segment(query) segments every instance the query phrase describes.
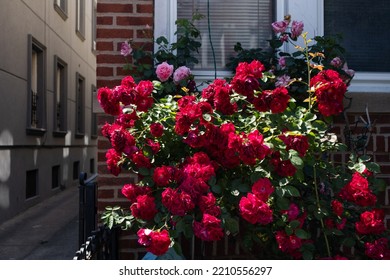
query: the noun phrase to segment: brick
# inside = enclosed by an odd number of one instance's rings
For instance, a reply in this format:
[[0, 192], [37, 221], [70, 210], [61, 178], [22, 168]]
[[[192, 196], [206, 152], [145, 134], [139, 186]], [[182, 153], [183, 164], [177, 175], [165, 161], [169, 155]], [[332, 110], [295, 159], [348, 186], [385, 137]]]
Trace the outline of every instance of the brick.
[[112, 25], [113, 23], [113, 17], [111, 16], [98, 16], [96, 20], [97, 21], [97, 25]]
[[139, 39], [148, 39], [152, 40], [153, 36], [153, 30], [151, 29], [143, 29], [141, 30], [136, 30], [136, 37]]
[[113, 45], [113, 43], [111, 42], [99, 42], [99, 40], [96, 44], [96, 49], [100, 51], [112, 51], [114, 50]]
[[116, 39], [121, 38], [128, 39], [134, 37], [134, 33], [133, 30], [129, 29], [118, 29], [110, 28], [112, 29], [104, 28], [106, 29], [98, 28], [97, 31], [97, 38], [109, 38]]
[[108, 64], [113, 64], [118, 63], [116, 64], [124, 65], [126, 62], [123, 56], [119, 54], [98, 54], [96, 59], [97, 59], [98, 66], [96, 67], [101, 67], [103, 66], [98, 64], [102, 64], [105, 63]]
[[98, 79], [97, 82], [97, 86], [98, 88], [102, 87], [106, 87], [113, 88], [116, 86], [120, 85], [121, 84], [121, 80], [119, 79], [106, 80]]
[[388, 141], [388, 137], [378, 135], [377, 137], [376, 135], [376, 147], [375, 151], [378, 152], [387, 152], [387, 145], [386, 145]]
[[98, 141], [98, 149], [107, 149], [107, 150], [111, 148], [111, 144], [108, 140], [104, 140], [100, 139]]
[[148, 13], [153, 14], [154, 12], [154, 8], [153, 4], [137, 4], [136, 7], [136, 13]]
[[130, 76], [128, 75], [135, 76], [137, 74], [136, 71], [124, 70], [123, 67], [117, 67], [116, 70], [116, 75], [119, 76]]
[[153, 25], [153, 18], [151, 17], [141, 17], [123, 16], [119, 16], [117, 17], [116, 18], [116, 23], [117, 25], [128, 26], [140, 26]]
[[[126, 184], [134, 183], [135, 182], [134, 178], [130, 177], [113, 177], [115, 176], [109, 177], [104, 177], [100, 176], [98, 179], [98, 184], [101, 185], [107, 186], [111, 185], [122, 186]], [[121, 189], [118, 189], [119, 193]]]
[[114, 4], [98, 3], [97, 6], [97, 12], [100, 13], [133, 13], [133, 5], [131, 4]]
[[98, 189], [98, 199], [102, 199], [101, 198], [105, 199], [110, 198], [114, 198], [114, 194], [115, 194], [114, 190], [104, 190]]
[[390, 126], [381, 126], [379, 129], [379, 133], [382, 134], [390, 134]]
[[114, 72], [113, 74], [113, 68], [111, 67], [97, 67], [96, 71], [96, 75], [99, 76], [113, 76]]

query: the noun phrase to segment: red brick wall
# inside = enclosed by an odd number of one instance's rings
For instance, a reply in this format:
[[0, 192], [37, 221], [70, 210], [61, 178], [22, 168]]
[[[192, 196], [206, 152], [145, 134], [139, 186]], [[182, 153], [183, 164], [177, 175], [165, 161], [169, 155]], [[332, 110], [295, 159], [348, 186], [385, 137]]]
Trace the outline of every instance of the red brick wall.
[[[153, 0], [98, 0], [97, 13], [97, 87], [113, 87], [119, 84], [122, 78], [127, 74], [122, 68], [126, 61], [120, 54], [120, 47], [122, 42], [131, 38], [135, 46], [147, 43], [150, 50], [153, 46], [149, 38], [145, 38], [144, 33], [147, 24], [153, 28]], [[132, 174], [123, 172], [117, 177], [113, 176], [108, 173], [105, 161], [105, 153], [110, 147], [109, 142], [100, 134], [98, 140], [98, 182], [99, 186], [98, 195], [98, 210], [100, 214], [105, 207], [114, 205], [129, 206], [125, 198], [121, 195], [120, 190], [125, 183], [131, 182], [136, 179]], [[388, 206], [390, 198], [390, 145], [389, 141], [390, 135], [390, 113], [375, 113], [375, 108], [371, 108], [371, 121], [377, 120], [370, 142], [368, 153], [372, 155], [375, 162], [381, 165], [382, 172], [379, 177], [385, 179], [388, 189], [381, 196], [381, 201], [386, 209], [389, 218], [390, 216], [390, 207]], [[135, 236], [125, 233], [120, 237], [120, 258], [125, 259], [137, 259], [146, 251], [139, 247]], [[336, 120], [335, 131], [342, 134], [344, 127], [344, 122], [341, 118]], [[112, 122], [112, 118], [101, 113], [98, 118], [100, 127], [106, 122]], [[351, 124], [364, 113], [350, 113], [349, 117]], [[339, 156], [338, 160], [346, 161], [346, 156]], [[390, 228], [390, 217], [387, 226]]]
[[[131, 39], [135, 45], [145, 44], [150, 41], [150, 38], [145, 38], [144, 33], [147, 25], [153, 28], [153, 0], [97, 0], [97, 84], [98, 88], [106, 86], [110, 88], [120, 84], [121, 79], [128, 74], [122, 69], [127, 60], [120, 54], [121, 42]], [[117, 177], [110, 175], [107, 169], [105, 161], [105, 153], [110, 147], [110, 142], [99, 133], [98, 144], [98, 210], [99, 216], [104, 210], [106, 206], [118, 205], [128, 207], [127, 200], [121, 195], [120, 190], [124, 184], [133, 182], [136, 178], [130, 173], [123, 172]], [[136, 259], [140, 257], [140, 253], [144, 253], [144, 249], [137, 246], [137, 240], [132, 236], [128, 234], [122, 234], [120, 241], [120, 258], [125, 259]], [[112, 122], [112, 117], [102, 114], [98, 115], [99, 130], [107, 122]], [[153, 45], [150, 43], [150, 50]]]

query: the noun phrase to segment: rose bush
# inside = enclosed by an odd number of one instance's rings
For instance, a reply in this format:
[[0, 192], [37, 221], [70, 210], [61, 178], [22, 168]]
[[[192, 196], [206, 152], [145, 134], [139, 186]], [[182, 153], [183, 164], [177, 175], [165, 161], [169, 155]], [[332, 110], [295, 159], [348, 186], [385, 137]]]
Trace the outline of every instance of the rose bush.
[[[322, 53], [312, 53], [301, 22], [284, 21], [273, 24], [280, 42], [294, 41], [301, 35], [306, 45], [299, 50], [301, 55], [293, 57], [280, 52], [279, 64], [267, 69], [264, 63], [257, 60], [239, 63], [232, 80], [216, 79], [200, 92], [185, 88], [186, 95], [173, 94], [158, 98], [162, 82], [176, 78], [168, 63], [157, 66], [158, 81], [143, 80], [136, 83], [132, 77], [124, 78], [120, 86], [113, 89], [99, 88], [98, 100], [106, 113], [116, 116], [115, 123], [105, 123], [101, 133], [110, 140], [112, 147], [106, 153], [108, 169], [116, 176], [125, 168], [139, 175], [137, 183], [123, 185], [122, 193], [129, 201], [129, 208], [116, 215], [109, 211], [102, 218], [112, 226], [115, 221], [126, 229], [135, 228], [141, 245], [155, 255], [164, 254], [170, 246], [179, 247], [178, 236], [189, 238], [193, 236], [206, 242], [222, 240], [225, 236], [238, 237], [242, 247], [257, 258], [276, 259], [334, 259], [357, 258], [389, 259], [388, 232], [384, 224], [384, 212], [379, 207], [377, 195], [380, 190], [375, 174], [380, 168], [366, 156], [357, 156], [353, 152], [346, 167], [331, 161], [331, 154], [346, 150], [329, 129], [331, 118], [343, 111], [343, 100], [350, 80], [341, 69], [343, 63], [332, 60], [335, 66], [324, 68]], [[306, 79], [290, 76], [287, 82], [280, 83], [281, 76], [294, 73], [294, 66], [304, 62], [307, 66]], [[305, 89], [306, 98], [299, 103], [295, 98], [297, 87]], [[188, 78], [189, 70], [183, 68], [177, 76]]]

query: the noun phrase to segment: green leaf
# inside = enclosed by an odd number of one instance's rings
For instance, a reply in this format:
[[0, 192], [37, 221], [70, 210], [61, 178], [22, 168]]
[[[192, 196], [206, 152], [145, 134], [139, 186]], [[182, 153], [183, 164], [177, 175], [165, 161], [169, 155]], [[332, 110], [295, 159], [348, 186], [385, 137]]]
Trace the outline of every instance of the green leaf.
[[220, 185], [215, 185], [211, 186], [212, 191], [217, 194], [221, 194], [222, 193], [222, 189]]
[[142, 176], [147, 176], [151, 175], [151, 170], [147, 168], [142, 167], [140, 168], [139, 169], [139, 174], [144, 175]]
[[300, 193], [298, 189], [296, 187], [289, 185], [285, 187], [284, 188], [289, 195], [293, 197], [300, 197]]
[[300, 226], [301, 222], [297, 220], [292, 220], [289, 224], [290, 227], [294, 229], [298, 228]]
[[279, 198], [278, 198], [276, 202], [277, 206], [282, 210], [288, 210], [290, 205], [290, 201], [287, 199], [283, 197]]
[[313, 258], [313, 253], [310, 251], [305, 250], [305, 251], [302, 252], [302, 256], [304, 260], [312, 260]]
[[284, 186], [288, 184], [289, 184], [289, 179], [287, 178], [283, 178], [279, 180], [279, 186]]
[[375, 173], [380, 173], [380, 167], [377, 163], [373, 162], [368, 162], [370, 163], [366, 163], [366, 165], [365, 165], [368, 170]]
[[309, 234], [305, 231], [306, 230], [300, 229], [299, 228], [295, 230], [295, 235], [300, 238], [303, 239], [307, 239], [309, 238]]
[[225, 224], [224, 222], [225, 228], [225, 230], [230, 232], [230, 233], [234, 235], [238, 233], [239, 231], [239, 224], [237, 220], [233, 218], [229, 217], [225, 219]]

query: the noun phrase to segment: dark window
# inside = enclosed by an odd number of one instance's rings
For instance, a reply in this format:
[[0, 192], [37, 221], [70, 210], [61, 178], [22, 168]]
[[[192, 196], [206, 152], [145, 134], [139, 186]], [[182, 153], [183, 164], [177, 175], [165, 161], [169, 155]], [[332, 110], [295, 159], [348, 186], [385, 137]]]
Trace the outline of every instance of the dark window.
[[78, 73], [76, 75], [76, 134], [75, 132], [76, 137], [80, 137], [84, 136], [85, 130], [85, 110], [84, 106], [85, 94], [85, 78]]
[[28, 98], [27, 119], [27, 134], [42, 135], [46, 132], [46, 61], [45, 52], [46, 48], [34, 38], [30, 34], [28, 37], [29, 46], [28, 65], [28, 75], [27, 94]]
[[96, 87], [94, 86], [92, 86], [91, 93], [92, 91], [91, 106], [91, 137], [93, 138], [97, 138], [98, 136], [98, 128], [97, 117], [97, 113], [94, 113], [94, 105], [93, 107], [94, 102], [93, 101], [95, 97], [96, 99]]
[[90, 160], [90, 173], [93, 174], [95, 173], [95, 160], [96, 159], [92, 158]]
[[343, 37], [342, 44], [345, 47], [348, 67], [356, 71], [371, 72], [390, 72], [390, 34], [388, 31], [390, 28], [390, 22], [388, 18], [390, 11], [390, 6], [388, 0], [378, 0], [374, 2], [363, 0], [346, 0], [342, 1], [336, 0], [328, 0], [324, 2], [324, 31], [325, 35], [334, 35], [339, 34]]
[[28, 199], [37, 196], [38, 192], [38, 170], [36, 169], [32, 170], [30, 170], [26, 172], [26, 199]]
[[60, 165], [57, 165], [52, 167], [52, 187], [53, 189], [56, 188], [60, 187]]
[[80, 169], [80, 163], [79, 161], [75, 161], [73, 164], [73, 180], [77, 180], [79, 179]]
[[67, 132], [67, 64], [62, 60], [55, 55], [54, 91], [54, 136], [65, 136]]

